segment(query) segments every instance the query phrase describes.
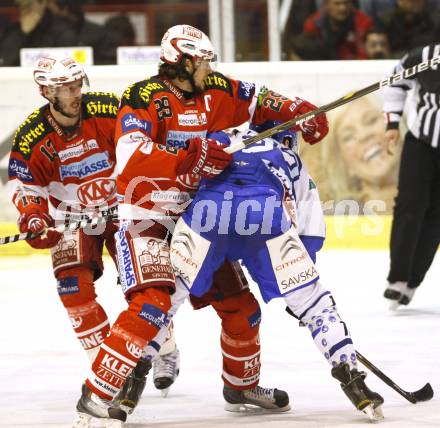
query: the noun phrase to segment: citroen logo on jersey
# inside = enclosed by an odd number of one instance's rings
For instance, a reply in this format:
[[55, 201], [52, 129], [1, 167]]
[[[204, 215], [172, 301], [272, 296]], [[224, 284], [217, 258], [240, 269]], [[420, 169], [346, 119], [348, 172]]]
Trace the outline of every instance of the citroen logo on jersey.
[[174, 238], [174, 244], [182, 244], [185, 248], [190, 256], [191, 258], [193, 254], [193, 250], [195, 249], [195, 244], [190, 234], [189, 234], [185, 232], [179, 232]]
[[281, 252], [281, 259], [285, 259], [291, 250], [296, 251], [294, 250], [300, 251], [304, 250], [296, 243], [296, 241], [293, 237], [289, 236], [287, 238], [281, 246], [280, 248]]

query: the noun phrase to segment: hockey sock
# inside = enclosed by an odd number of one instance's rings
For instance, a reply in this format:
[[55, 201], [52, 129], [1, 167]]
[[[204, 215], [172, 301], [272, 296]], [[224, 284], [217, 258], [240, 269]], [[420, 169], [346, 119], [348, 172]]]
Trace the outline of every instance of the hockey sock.
[[212, 305], [222, 319], [222, 324], [221, 345], [223, 357], [223, 372], [222, 377], [226, 385], [239, 390], [254, 388], [259, 383], [260, 369], [260, 355], [259, 326], [261, 319], [261, 312], [257, 301], [249, 290], [245, 291], [219, 302], [212, 302]]
[[166, 314], [170, 306], [170, 296], [167, 288], [148, 288], [134, 294], [127, 310], [121, 313], [111, 329], [110, 334], [104, 341], [92, 366], [92, 372], [85, 383], [95, 393], [102, 398], [111, 399], [119, 392], [129, 374], [133, 370], [141, 356], [144, 348], [166, 322]]
[[349, 363], [350, 369], [357, 368], [357, 361], [355, 349], [350, 335], [346, 325], [339, 315], [333, 298], [330, 292], [325, 290], [318, 281], [312, 285], [292, 293], [284, 298], [290, 310], [294, 315], [298, 319], [308, 327], [314, 341], [318, 348], [332, 366], [335, 367], [341, 363]]
[[103, 308], [97, 303], [93, 280], [93, 270], [85, 268], [74, 268], [60, 272], [57, 276], [57, 288], [60, 298], [68, 313], [73, 329], [83, 348], [92, 362], [96, 356], [100, 345], [104, 340], [110, 330], [109, 321]]

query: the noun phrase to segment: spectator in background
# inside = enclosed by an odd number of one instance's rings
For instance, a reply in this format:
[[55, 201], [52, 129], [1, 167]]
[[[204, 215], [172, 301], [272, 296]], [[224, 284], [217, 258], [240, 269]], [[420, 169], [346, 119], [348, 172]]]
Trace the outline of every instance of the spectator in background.
[[369, 16], [373, 19], [376, 25], [380, 25], [382, 21], [382, 17], [391, 10], [395, 8], [396, 4], [396, 0], [359, 0], [359, 9]]
[[116, 63], [116, 51], [117, 43], [114, 36], [111, 32], [106, 31], [104, 27], [86, 19], [80, 3], [76, 0], [49, 0], [49, 7], [51, 11], [59, 17], [67, 20], [73, 28], [75, 32], [75, 41], [72, 46], [91, 46], [93, 49], [94, 63], [99, 65]]
[[354, 8], [352, 0], [325, 0], [322, 8], [307, 19], [304, 24], [304, 30], [301, 38], [312, 40], [312, 55], [305, 47], [298, 54], [304, 59], [309, 59], [318, 52], [323, 52], [324, 56], [320, 59], [365, 59], [364, 39], [367, 32], [373, 25], [372, 19], [359, 10]]
[[289, 15], [286, 23], [284, 35], [284, 39], [291, 37], [291, 36], [300, 34], [303, 30], [304, 23], [306, 19], [318, 10], [317, 1], [315, 0], [292, 0]]
[[19, 21], [8, 26], [4, 31], [0, 40], [0, 66], [20, 66], [20, 60], [19, 53], [21, 48], [54, 47], [70, 46], [75, 45], [76, 38], [74, 29], [71, 24], [67, 19], [54, 15], [49, 8], [49, 4], [51, 0], [15, 0], [18, 7]]
[[2, 32], [10, 25], [10, 21], [5, 17], [1, 15], [0, 16], [0, 37], [2, 37]]
[[383, 26], [389, 37], [392, 55], [394, 57], [401, 57], [409, 50], [422, 45], [427, 45], [440, 39], [440, 13], [437, 1], [437, 7], [430, 8], [427, 0], [397, 0], [395, 8], [383, 17]]
[[123, 14], [118, 14], [110, 17], [105, 21], [104, 25], [106, 32], [112, 34], [117, 46], [134, 46], [136, 43], [136, 33], [135, 29], [128, 16]]
[[368, 31], [365, 40], [365, 50], [367, 59], [386, 59], [390, 58], [390, 45], [387, 33], [383, 30], [377, 27], [374, 27]]

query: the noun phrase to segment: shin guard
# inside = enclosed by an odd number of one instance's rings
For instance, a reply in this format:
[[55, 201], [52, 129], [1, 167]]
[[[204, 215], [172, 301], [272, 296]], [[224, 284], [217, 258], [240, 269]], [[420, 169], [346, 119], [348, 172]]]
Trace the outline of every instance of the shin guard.
[[170, 307], [170, 296], [167, 288], [148, 288], [133, 294], [128, 309], [121, 313], [111, 329], [110, 334], [104, 341], [92, 366], [92, 372], [85, 383], [95, 393], [102, 398], [111, 399], [117, 394], [127, 378], [136, 365], [146, 344], [154, 338], [161, 327], [167, 324], [166, 314]]
[[93, 272], [91, 269], [79, 267], [65, 270], [57, 274], [57, 287], [58, 293], [63, 304], [66, 309], [76, 335], [91, 361], [95, 358], [100, 345], [104, 340], [108, 333], [110, 328], [107, 316], [103, 308], [97, 303], [93, 279]]
[[223, 357], [223, 372], [222, 377], [226, 385], [238, 390], [250, 389], [256, 386], [259, 381], [260, 369], [260, 355], [259, 326], [261, 319], [261, 313], [259, 305], [255, 298], [249, 290], [245, 290], [240, 293], [220, 301], [216, 301], [210, 302], [222, 320], [222, 324], [221, 345]]
[[330, 292], [325, 290], [318, 281], [312, 285], [294, 292], [286, 296], [285, 300], [290, 310], [294, 315], [298, 319], [308, 327], [314, 341], [318, 348], [332, 366], [335, 367], [341, 363], [347, 363], [350, 369], [355, 369], [357, 366], [357, 361], [355, 349], [347, 327], [345, 323], [338, 314], [335, 302]]

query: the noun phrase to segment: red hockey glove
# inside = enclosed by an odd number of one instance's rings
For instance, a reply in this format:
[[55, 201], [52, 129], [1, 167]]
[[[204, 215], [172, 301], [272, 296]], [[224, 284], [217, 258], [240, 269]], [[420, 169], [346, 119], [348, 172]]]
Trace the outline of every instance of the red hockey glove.
[[207, 178], [213, 178], [222, 172], [229, 164], [233, 156], [223, 151], [225, 145], [220, 143], [215, 139], [195, 137], [188, 140], [189, 145], [187, 150], [186, 155], [183, 159], [178, 161], [176, 171], [177, 175], [192, 174]]
[[[27, 213], [24, 213], [19, 217], [18, 222], [19, 229], [21, 233], [29, 232], [38, 233], [45, 231], [49, 226], [53, 225], [53, 219], [46, 213], [37, 210], [33, 210]], [[26, 240], [30, 246], [36, 249], [45, 249], [53, 247], [58, 243], [62, 236], [61, 232], [49, 229], [45, 233], [35, 238]]]
[[[310, 144], [314, 144], [318, 142], [324, 138], [327, 134], [329, 130], [328, 123], [325, 113], [322, 113], [317, 116], [295, 127], [295, 131], [301, 131], [304, 141]], [[294, 117], [305, 114], [312, 111], [317, 109], [318, 107], [307, 101], [303, 100], [293, 111]]]

